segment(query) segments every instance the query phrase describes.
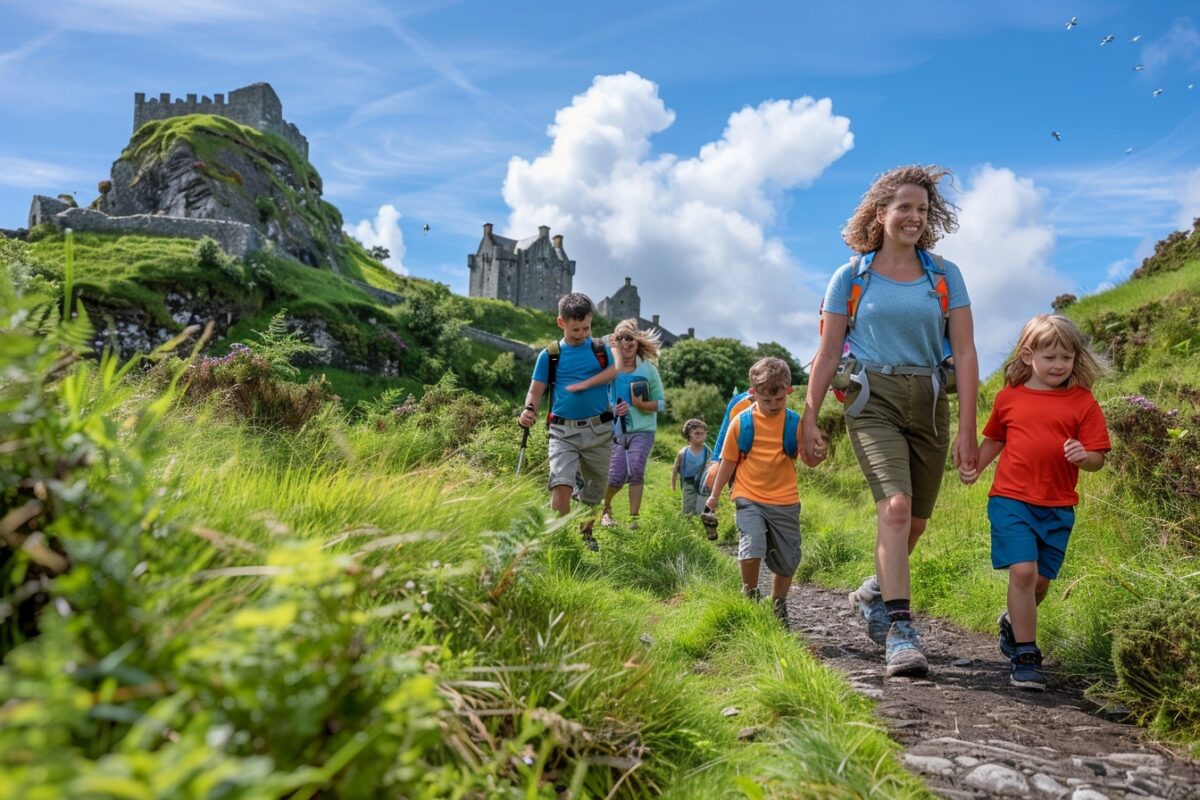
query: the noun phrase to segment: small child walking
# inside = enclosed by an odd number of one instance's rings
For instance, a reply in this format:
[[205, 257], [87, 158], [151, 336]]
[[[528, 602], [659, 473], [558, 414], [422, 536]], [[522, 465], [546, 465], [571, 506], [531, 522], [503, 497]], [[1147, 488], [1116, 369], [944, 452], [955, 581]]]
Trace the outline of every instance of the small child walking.
[[692, 418], [683, 425], [682, 433], [688, 444], [679, 451], [674, 462], [671, 477], [671, 487], [673, 492], [677, 490], [677, 478], [682, 485], [682, 512], [685, 516], [701, 514], [704, 509], [704, 503], [707, 498], [707, 488], [703, 483], [704, 471], [713, 453], [706, 444], [707, 426], [703, 420]]
[[971, 485], [996, 456], [1000, 456], [988, 501], [993, 568], [1009, 570], [1007, 609], [998, 617], [1000, 652], [1011, 661], [1010, 684], [1021, 689], [1043, 691], [1046, 685], [1041, 669], [1042, 654], [1036, 643], [1037, 609], [1061, 568], [1074, 522], [1079, 470], [1094, 471], [1101, 469], [1111, 446], [1104, 415], [1090, 388], [1107, 367], [1101, 357], [1092, 351], [1076, 325], [1064, 316], [1042, 314], [1025, 323], [1013, 357], [1004, 367], [1005, 385], [997, 395], [982, 437], [976, 468], [959, 467], [961, 482]]
[[794, 462], [799, 453], [799, 414], [786, 407], [787, 397], [792, 391], [790, 367], [781, 358], [767, 357], [755, 362], [748, 372], [755, 403], [731, 420], [720, 458], [720, 463], [705, 508], [715, 513], [723, 489], [737, 469], [737, 477], [732, 494], [739, 537], [738, 558], [744, 593], [755, 600], [759, 597], [758, 582], [761, 563], [764, 559], [773, 575], [771, 593], [775, 614], [785, 627], [789, 627], [786, 597], [801, 556], [800, 502]]

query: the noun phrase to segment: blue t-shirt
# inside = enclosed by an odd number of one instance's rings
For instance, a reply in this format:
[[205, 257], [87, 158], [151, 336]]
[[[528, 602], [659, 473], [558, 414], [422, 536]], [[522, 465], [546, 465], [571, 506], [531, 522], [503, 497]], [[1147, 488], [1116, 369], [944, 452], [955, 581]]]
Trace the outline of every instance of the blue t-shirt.
[[[566, 419], [584, 419], [600, 414], [608, 409], [608, 385], [601, 384], [577, 393], [567, 391], [566, 386], [588, 379], [603, 370], [592, 348], [592, 341], [590, 337], [578, 345], [570, 345], [560, 339], [560, 356], [556, 372], [551, 412]], [[538, 355], [533, 374], [533, 380], [548, 384], [549, 376], [549, 354], [544, 348]], [[614, 363], [611, 349], [604, 345], [608, 365]]]
[[[898, 282], [873, 272], [859, 303], [855, 327], [847, 334], [851, 353], [863, 360], [880, 364], [931, 367], [938, 365], [943, 359], [943, 323], [939, 300], [927, 274], [912, 282]], [[848, 262], [838, 268], [829, 282], [824, 302], [824, 310], [846, 315], [855, 266]], [[950, 261], [943, 261], [951, 309], [969, 306], [970, 300], [959, 268]], [[869, 265], [875, 253], [863, 255], [863, 264]]]
[[[647, 387], [647, 394], [643, 399], [659, 401], [659, 411], [665, 407], [665, 394], [659, 373], [655, 365], [640, 357], [636, 357], [636, 368], [630, 373], [619, 372], [614, 382], [610, 386], [610, 400], [614, 405], [620, 400], [625, 400], [630, 406], [626, 433], [656, 431], [657, 412], [643, 412], [632, 405], [631, 398], [631, 384], [642, 381]], [[619, 420], [614, 420], [615, 431], [620, 432]]]
[[680, 466], [680, 476], [685, 479], [690, 479], [698, 477], [702, 472], [712, 454], [705, 445], [700, 453], [693, 453], [690, 446], [686, 446], [683, 450], [683, 455], [682, 462]]

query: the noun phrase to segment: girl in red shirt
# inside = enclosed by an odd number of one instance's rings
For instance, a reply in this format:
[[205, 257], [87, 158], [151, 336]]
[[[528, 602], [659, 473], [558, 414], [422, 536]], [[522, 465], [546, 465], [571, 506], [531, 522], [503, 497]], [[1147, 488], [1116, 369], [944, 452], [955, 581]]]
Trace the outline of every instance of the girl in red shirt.
[[1014, 357], [1004, 366], [1005, 386], [997, 395], [981, 441], [977, 466], [959, 465], [961, 482], [971, 485], [996, 456], [1000, 456], [988, 502], [993, 568], [1010, 570], [1006, 610], [998, 619], [1000, 652], [1011, 660], [1010, 684], [1023, 689], [1045, 690], [1045, 680], [1040, 670], [1042, 655], [1036, 643], [1037, 609], [1061, 567], [1074, 521], [1079, 470], [1101, 470], [1110, 444], [1103, 412], [1089, 389], [1106, 368], [1102, 358], [1090, 350], [1081, 331], [1066, 316], [1042, 314], [1029, 321], [1022, 330]]

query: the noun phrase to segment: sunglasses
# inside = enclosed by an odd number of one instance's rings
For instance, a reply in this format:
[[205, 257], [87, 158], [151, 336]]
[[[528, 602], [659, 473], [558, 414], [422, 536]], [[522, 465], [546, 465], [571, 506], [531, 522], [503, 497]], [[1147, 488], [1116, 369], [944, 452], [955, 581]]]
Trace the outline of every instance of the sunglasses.
[[631, 335], [619, 335], [615, 337], [616, 341], [621, 342], [630, 342], [635, 341], [635, 337]]

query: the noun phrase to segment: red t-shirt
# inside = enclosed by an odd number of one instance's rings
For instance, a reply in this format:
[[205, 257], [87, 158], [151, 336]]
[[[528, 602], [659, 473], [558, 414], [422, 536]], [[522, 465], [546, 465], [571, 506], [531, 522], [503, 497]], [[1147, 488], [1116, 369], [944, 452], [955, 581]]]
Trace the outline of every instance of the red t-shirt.
[[1090, 391], [1080, 385], [1068, 389], [1034, 390], [1024, 386], [1006, 387], [997, 394], [991, 415], [983, 431], [984, 437], [1004, 443], [989, 496], [999, 496], [1048, 507], [1075, 506], [1078, 502], [1077, 486], [1079, 468], [1066, 459], [1063, 448], [1066, 439], [1076, 438], [1090, 452], [1107, 452], [1111, 446], [1102, 410]]

